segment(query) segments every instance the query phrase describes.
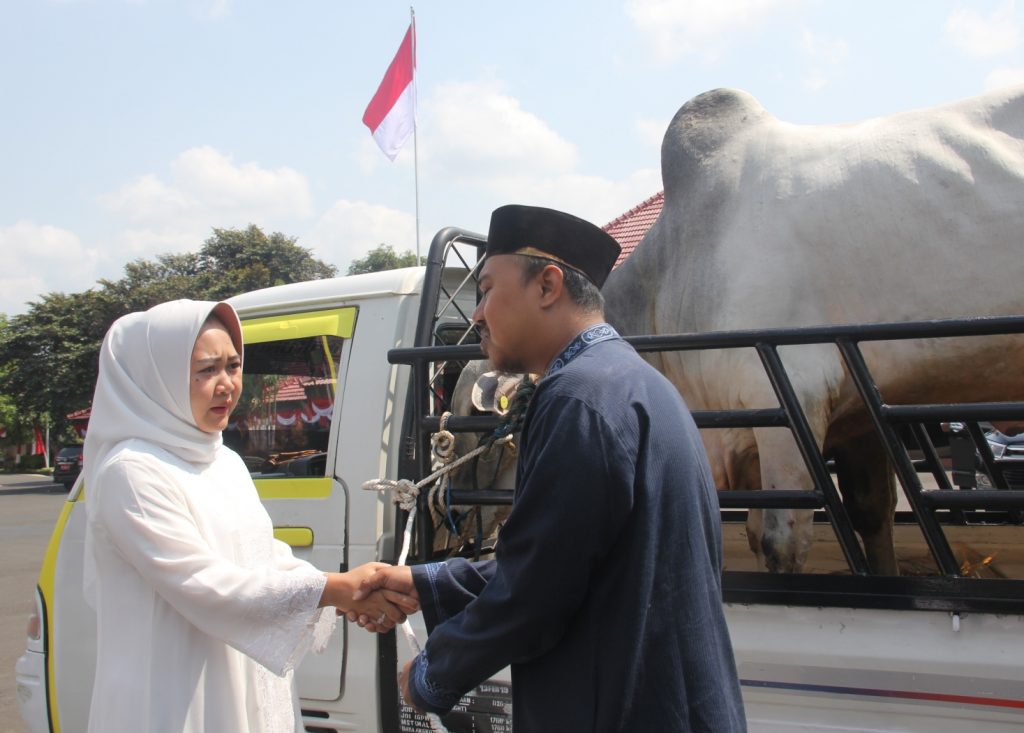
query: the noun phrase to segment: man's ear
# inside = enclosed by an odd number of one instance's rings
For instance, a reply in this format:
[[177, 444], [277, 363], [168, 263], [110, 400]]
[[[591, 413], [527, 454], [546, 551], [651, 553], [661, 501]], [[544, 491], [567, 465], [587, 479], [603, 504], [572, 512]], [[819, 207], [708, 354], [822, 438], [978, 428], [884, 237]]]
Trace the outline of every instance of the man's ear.
[[564, 273], [561, 268], [553, 264], [544, 267], [539, 276], [539, 282], [541, 289], [541, 301], [542, 305], [550, 305], [559, 299], [563, 290], [564, 284]]

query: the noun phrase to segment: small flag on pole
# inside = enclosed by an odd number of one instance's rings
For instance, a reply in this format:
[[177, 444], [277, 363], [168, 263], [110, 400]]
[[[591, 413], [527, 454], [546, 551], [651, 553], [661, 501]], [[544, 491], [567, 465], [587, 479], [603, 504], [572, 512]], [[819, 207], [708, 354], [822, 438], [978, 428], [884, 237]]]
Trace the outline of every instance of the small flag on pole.
[[378, 145], [389, 159], [393, 160], [415, 128], [415, 86], [414, 81], [415, 59], [415, 23], [412, 21], [396, 55], [387, 70], [374, 96], [365, 111], [362, 120], [369, 129]]
[[46, 450], [42, 435], [42, 432], [38, 426], [34, 426], [34, 439], [31, 452], [31, 455], [39, 455], [44, 454]]

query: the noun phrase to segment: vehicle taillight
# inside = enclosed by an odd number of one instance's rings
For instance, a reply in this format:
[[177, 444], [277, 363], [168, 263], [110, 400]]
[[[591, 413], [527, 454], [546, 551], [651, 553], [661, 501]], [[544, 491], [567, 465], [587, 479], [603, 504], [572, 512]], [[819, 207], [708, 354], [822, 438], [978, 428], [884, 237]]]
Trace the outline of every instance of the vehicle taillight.
[[42, 627], [41, 618], [38, 610], [33, 610], [29, 617], [26, 630], [27, 637], [31, 641], [39, 641], [42, 636]]
[[34, 599], [35, 600], [34, 607], [30, 615], [26, 626], [27, 644], [28, 651], [45, 652], [45, 637], [46, 633], [45, 622], [45, 613], [42, 598], [37, 588]]
[[77, 457], [77, 462], [80, 468], [83, 464], [83, 461], [84, 455], [80, 454]]

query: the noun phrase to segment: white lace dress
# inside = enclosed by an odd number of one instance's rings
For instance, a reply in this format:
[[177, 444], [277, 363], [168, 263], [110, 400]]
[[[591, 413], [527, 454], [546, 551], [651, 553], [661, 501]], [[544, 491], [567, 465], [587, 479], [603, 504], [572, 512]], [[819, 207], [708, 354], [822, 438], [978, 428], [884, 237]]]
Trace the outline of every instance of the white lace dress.
[[291, 671], [308, 649], [326, 644], [335, 620], [334, 610], [316, 608], [326, 580], [322, 572], [292, 556], [290, 548], [273, 538], [272, 525], [241, 460], [232, 450], [220, 446], [211, 465], [194, 466], [148, 443], [136, 440], [120, 444], [98, 470], [96, 490], [86, 487], [95, 577], [94, 593], [98, 622], [98, 655], [89, 722], [90, 733], [145, 731], [152, 733], [269, 733], [301, 731]]

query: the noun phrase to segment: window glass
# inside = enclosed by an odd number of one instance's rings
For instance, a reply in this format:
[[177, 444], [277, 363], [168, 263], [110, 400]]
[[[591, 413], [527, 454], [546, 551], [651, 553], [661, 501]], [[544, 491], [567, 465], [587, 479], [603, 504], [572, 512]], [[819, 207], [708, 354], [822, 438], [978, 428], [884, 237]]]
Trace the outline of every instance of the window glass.
[[246, 345], [243, 372], [243, 394], [224, 435], [224, 442], [242, 456], [254, 478], [281, 478], [322, 477], [326, 475], [326, 458], [334, 406], [343, 339], [336, 336], [310, 336], [299, 338]]

